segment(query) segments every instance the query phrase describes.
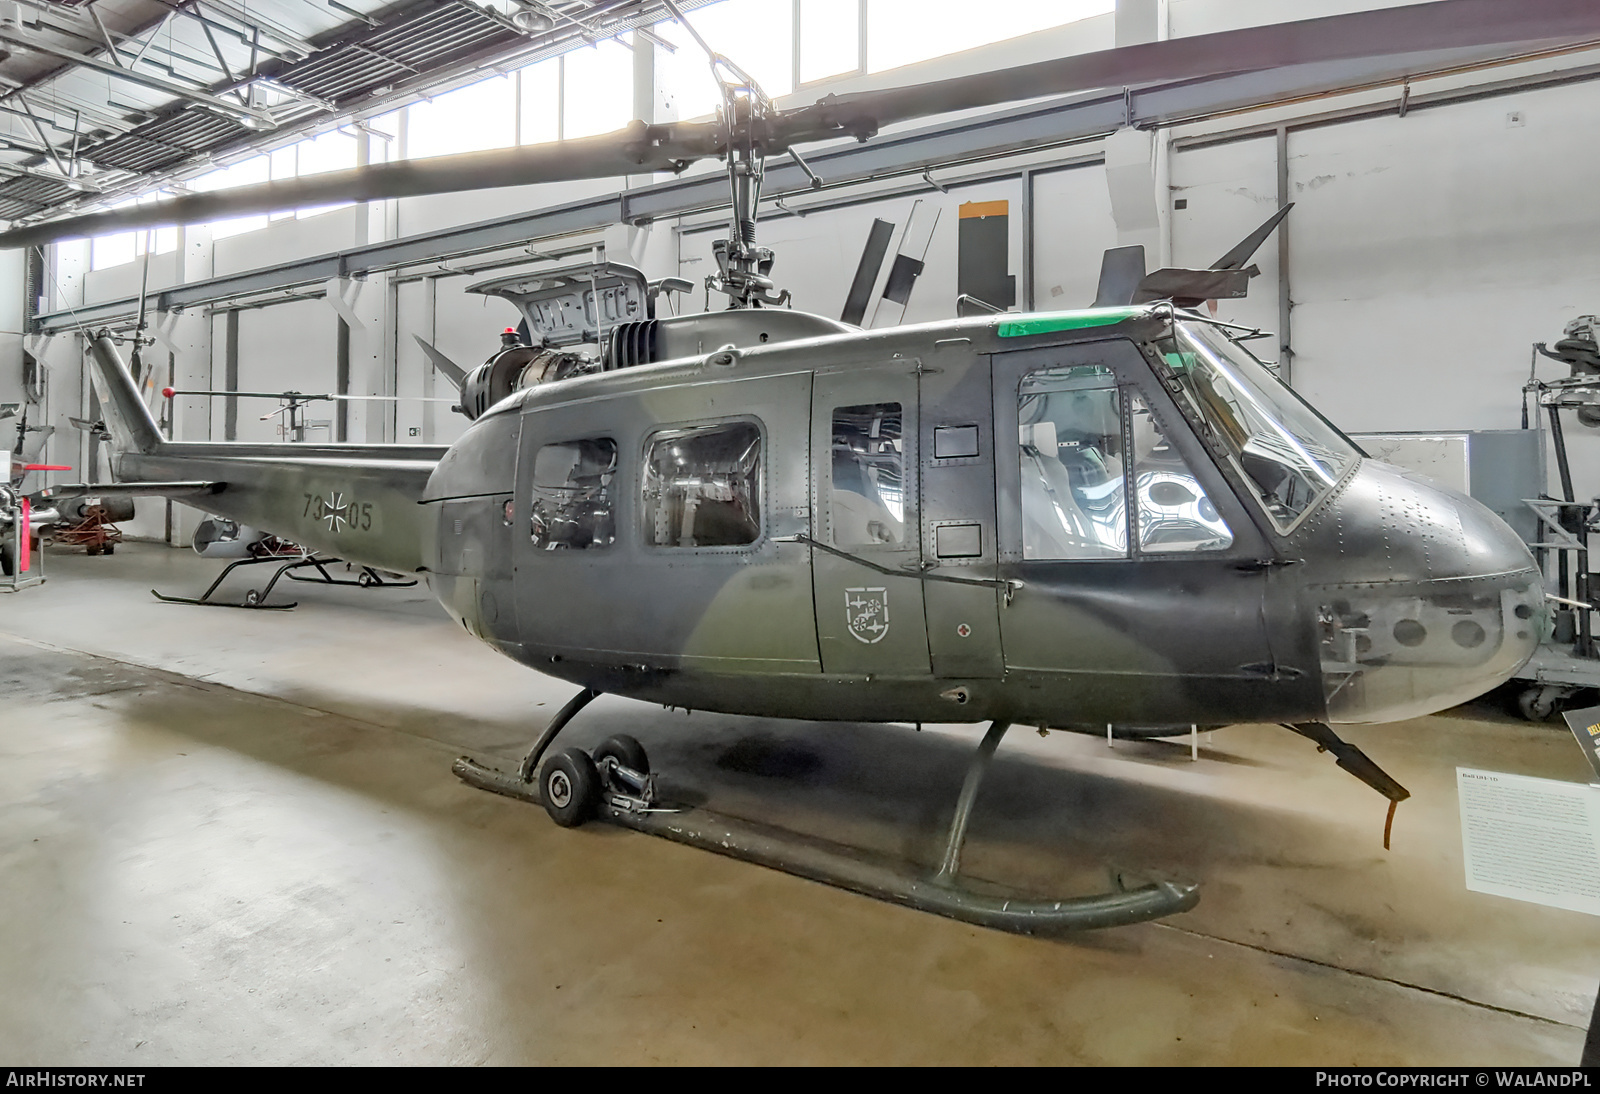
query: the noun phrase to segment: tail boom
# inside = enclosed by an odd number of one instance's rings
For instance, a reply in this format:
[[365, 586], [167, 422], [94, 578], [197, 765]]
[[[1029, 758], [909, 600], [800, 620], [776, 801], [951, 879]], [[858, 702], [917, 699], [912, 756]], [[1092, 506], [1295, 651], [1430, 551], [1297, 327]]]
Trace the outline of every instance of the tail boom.
[[261, 529], [322, 554], [393, 572], [413, 572], [422, 567], [422, 544], [432, 510], [419, 504], [428, 478], [446, 449], [436, 446], [336, 444], [327, 445], [165, 441], [111, 339], [103, 334], [90, 343], [98, 389], [112, 441], [112, 470], [118, 483], [204, 484], [213, 491], [200, 498], [191, 491], [173, 491], [174, 500], [187, 501], [214, 515]]

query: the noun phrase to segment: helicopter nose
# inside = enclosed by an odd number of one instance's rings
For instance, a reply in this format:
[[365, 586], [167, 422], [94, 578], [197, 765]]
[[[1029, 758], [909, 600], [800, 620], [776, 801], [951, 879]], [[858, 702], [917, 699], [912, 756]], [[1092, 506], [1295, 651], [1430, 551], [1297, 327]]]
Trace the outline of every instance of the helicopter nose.
[[1341, 494], [1308, 523], [1302, 543], [1308, 567], [1308, 604], [1317, 628], [1328, 721], [1339, 723], [1390, 722], [1432, 713], [1475, 697], [1506, 681], [1532, 655], [1548, 623], [1541, 572], [1525, 544], [1503, 520], [1475, 500], [1395, 467], [1367, 459]]

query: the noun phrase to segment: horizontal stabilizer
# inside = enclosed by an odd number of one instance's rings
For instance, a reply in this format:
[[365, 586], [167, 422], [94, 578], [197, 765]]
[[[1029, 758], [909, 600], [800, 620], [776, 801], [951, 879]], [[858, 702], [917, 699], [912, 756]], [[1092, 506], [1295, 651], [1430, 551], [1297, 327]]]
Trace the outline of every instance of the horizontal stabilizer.
[[1195, 270], [1176, 268], [1166, 268], [1151, 273], [1140, 281], [1130, 303], [1139, 304], [1171, 299], [1178, 307], [1194, 307], [1207, 300], [1244, 298], [1247, 294], [1249, 279], [1260, 271], [1253, 266], [1246, 269]]
[[438, 372], [443, 375], [459, 392], [466, 381], [466, 371], [452, 361], [447, 355], [419, 336], [413, 335], [415, 340]]
[[63, 484], [47, 487], [37, 493], [37, 497], [44, 501], [53, 501], [83, 497], [144, 497], [149, 496], [175, 498], [217, 494], [225, 488], [225, 483], [194, 480], [173, 482], [91, 483]]

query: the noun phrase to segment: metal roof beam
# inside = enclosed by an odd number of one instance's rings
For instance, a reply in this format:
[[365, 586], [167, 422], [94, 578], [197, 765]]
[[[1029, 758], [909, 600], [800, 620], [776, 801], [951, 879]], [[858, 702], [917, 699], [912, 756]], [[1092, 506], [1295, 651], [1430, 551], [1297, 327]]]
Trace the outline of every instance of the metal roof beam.
[[32, 123], [33, 128], [45, 152], [64, 177], [72, 177], [72, 172], [68, 170], [59, 157], [55, 148], [44, 135], [43, 127], [28, 105], [25, 95], [19, 90], [14, 97], [22, 107], [28, 121]]
[[91, 3], [87, 9], [91, 18], [106, 44], [109, 56], [113, 62], [122, 67], [116, 45], [105, 25]]
[[244, 9], [228, 0], [209, 0], [212, 9], [239, 23], [241, 27], [248, 28], [253, 32], [258, 30], [282, 43], [295, 55], [292, 59], [301, 59], [319, 51], [318, 47], [286, 27], [270, 19], [265, 12]]
[[48, 44], [0, 25], [0, 41], [17, 48], [41, 53], [167, 94], [206, 106], [239, 120], [250, 128], [276, 128], [276, 123], [268, 111], [253, 108], [149, 74], [123, 68], [111, 62]]
[[[292, 43], [289, 51], [279, 51], [253, 42], [251, 32], [259, 33], [263, 31], [276, 37], [272, 30], [229, 13], [249, 30], [244, 31], [218, 20], [211, 19], [201, 12], [198, 0], [193, 0], [193, 11], [178, 0], [155, 0], [169, 9], [172, 14], [181, 15], [196, 21], [201, 25], [212, 44], [213, 50], [218, 50], [218, 60], [223, 63], [213, 33], [219, 31], [237, 39], [241, 45], [255, 47], [278, 58], [292, 57], [297, 58], [313, 51], [308, 43], [299, 48]], [[221, 8], [213, 2], [212, 8]]]

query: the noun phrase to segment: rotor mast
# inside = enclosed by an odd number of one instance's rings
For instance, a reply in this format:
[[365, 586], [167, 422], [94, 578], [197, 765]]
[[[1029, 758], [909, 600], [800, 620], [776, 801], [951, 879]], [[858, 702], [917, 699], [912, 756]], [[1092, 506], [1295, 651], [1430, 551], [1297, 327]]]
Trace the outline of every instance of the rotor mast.
[[729, 58], [712, 50], [672, 0], [664, 0], [667, 8], [708, 56], [713, 79], [717, 82], [723, 100], [718, 117], [723, 131], [723, 151], [727, 164], [731, 205], [730, 237], [712, 242], [717, 271], [706, 278], [706, 288], [728, 295], [731, 308], [787, 305], [790, 291], [775, 292], [776, 285], [769, 275], [776, 259], [773, 250], [756, 244], [756, 216], [764, 174], [765, 138], [777, 113], [771, 100], [752, 77]]

